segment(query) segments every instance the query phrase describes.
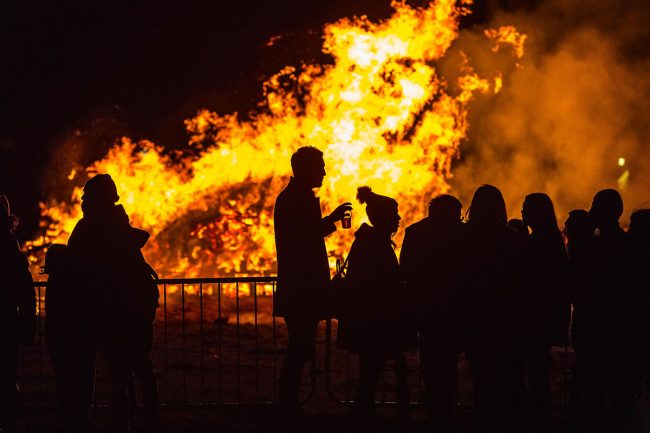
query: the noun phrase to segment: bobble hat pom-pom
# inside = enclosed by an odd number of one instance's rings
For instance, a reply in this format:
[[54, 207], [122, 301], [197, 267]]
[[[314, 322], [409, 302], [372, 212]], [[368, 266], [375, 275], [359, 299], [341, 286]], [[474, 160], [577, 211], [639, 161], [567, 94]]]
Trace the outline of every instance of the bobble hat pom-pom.
[[362, 204], [366, 203], [367, 204], [373, 195], [376, 195], [371, 189], [369, 186], [362, 186], [357, 189], [357, 197], [358, 201]]

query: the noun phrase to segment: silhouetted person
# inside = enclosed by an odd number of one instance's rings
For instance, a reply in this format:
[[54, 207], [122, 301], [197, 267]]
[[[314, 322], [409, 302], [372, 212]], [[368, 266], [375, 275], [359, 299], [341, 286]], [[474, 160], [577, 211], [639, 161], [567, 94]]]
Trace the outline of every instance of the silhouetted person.
[[158, 293], [154, 272], [144, 259], [140, 250], [148, 240], [148, 233], [130, 226], [129, 219], [123, 207], [115, 204], [119, 199], [115, 184], [109, 175], [100, 174], [86, 182], [82, 199], [83, 218], [76, 225], [68, 241], [70, 260], [73, 265], [75, 285], [88, 286], [81, 301], [88, 304], [94, 315], [94, 323], [90, 324], [97, 334], [98, 350], [106, 362], [110, 382], [109, 405], [113, 432], [129, 431], [129, 398], [127, 390], [130, 375], [135, 372], [141, 383], [147, 428], [154, 431], [157, 427], [158, 400], [155, 377], [149, 354], [152, 342], [152, 325], [158, 303]]
[[516, 348], [519, 346], [517, 326], [521, 319], [521, 290], [520, 272], [521, 264], [517, 234], [507, 226], [507, 216], [505, 202], [500, 191], [492, 185], [483, 185], [475, 191], [469, 210], [467, 222], [466, 265], [463, 274], [468, 291], [468, 302], [471, 331], [468, 355], [474, 383], [474, 398], [479, 432], [496, 432], [521, 431], [523, 410], [522, 404], [524, 389], [521, 370]]
[[0, 431], [7, 432], [17, 432], [18, 402], [18, 389], [16, 381], [17, 357], [19, 344], [29, 344], [33, 338], [36, 329], [35, 300], [33, 284], [27, 259], [21, 252], [17, 240], [13, 237], [13, 232], [18, 222], [16, 217], [11, 214], [9, 202], [4, 195], [0, 195]]
[[297, 414], [301, 378], [305, 363], [313, 358], [318, 324], [323, 315], [319, 308], [323, 302], [324, 291], [330, 281], [330, 272], [324, 238], [336, 230], [335, 222], [341, 220], [352, 207], [348, 202], [340, 205], [328, 216], [322, 218], [319, 200], [313, 190], [320, 187], [326, 174], [322, 151], [308, 145], [299, 149], [290, 157], [293, 175], [287, 187], [278, 195], [274, 210], [275, 237], [278, 265], [278, 281], [273, 308], [275, 316], [284, 317], [288, 332], [287, 350], [280, 373], [279, 396], [280, 423], [291, 422], [291, 417]]
[[550, 430], [550, 391], [549, 374], [551, 346], [564, 346], [568, 344], [568, 331], [570, 316], [570, 299], [567, 280], [568, 261], [563, 238], [558, 226], [552, 201], [545, 193], [534, 193], [527, 196], [523, 204], [522, 213], [523, 222], [531, 231], [529, 238], [525, 241], [523, 251], [523, 283], [524, 297], [521, 330], [521, 348], [528, 387], [528, 394], [533, 415], [535, 431], [546, 432]]
[[634, 304], [633, 289], [629, 270], [627, 236], [618, 223], [623, 211], [623, 202], [619, 193], [612, 189], [605, 189], [598, 192], [594, 197], [589, 213], [596, 228], [594, 238], [594, 249], [590, 271], [591, 276], [590, 293], [592, 314], [601, 320], [593, 321], [595, 341], [592, 348], [597, 364], [602, 367], [601, 376], [604, 380], [604, 391], [607, 404], [608, 424], [610, 431], [623, 432], [630, 431], [633, 427], [635, 412], [635, 379], [637, 355], [634, 349], [634, 330], [633, 316], [630, 311]]
[[53, 364], [59, 413], [59, 427], [62, 432], [84, 432], [89, 415], [94, 385], [95, 347], [95, 335], [86, 328], [92, 321], [92, 312], [88, 305], [81, 302], [82, 296], [79, 285], [75, 284], [71, 272], [72, 268], [66, 245], [54, 244], [48, 248], [42, 272], [49, 275], [45, 301], [46, 316], [45, 331], [47, 347]]
[[521, 219], [510, 219], [507, 224], [509, 228], [515, 231], [519, 237], [520, 243], [524, 244], [530, 236], [529, 230], [528, 228]]
[[568, 280], [570, 287], [570, 294], [573, 311], [571, 325], [571, 340], [576, 359], [570, 391], [568, 432], [604, 431], [605, 427], [604, 409], [604, 399], [600, 385], [600, 368], [598, 364], [597, 347], [599, 315], [594, 314], [593, 297], [590, 291], [592, 282], [591, 268], [593, 260], [595, 227], [588, 211], [580, 209], [570, 211], [564, 227], [569, 264]]
[[401, 417], [406, 417], [409, 400], [409, 394], [406, 378], [407, 374], [403, 351], [409, 343], [409, 329], [406, 323], [407, 300], [404, 295], [404, 290], [392, 237], [399, 227], [400, 216], [398, 212], [398, 204], [394, 199], [374, 193], [368, 186], [358, 188], [357, 198], [361, 204], [366, 203], [366, 212], [372, 225], [364, 224], [357, 230], [348, 257], [346, 296], [349, 314], [339, 320], [337, 343], [339, 347], [357, 354], [359, 358], [358, 382], [354, 400], [353, 414], [365, 423], [371, 421], [374, 415], [374, 408], [376, 385], [387, 358], [396, 358], [397, 399]]
[[572, 340], [576, 355], [575, 385], [571, 397], [570, 426], [574, 431], [593, 432], [623, 432], [632, 430], [634, 422], [634, 387], [637, 357], [634, 349], [633, 316], [630, 312], [633, 301], [633, 289], [629, 274], [627, 237], [618, 222], [623, 210], [623, 203], [618, 191], [609, 189], [598, 192], [595, 196], [588, 214], [581, 210], [572, 211], [565, 225], [571, 275], [573, 312]]
[[400, 265], [408, 292], [413, 300], [414, 311], [419, 337], [420, 365], [426, 393], [426, 402], [431, 412], [434, 432], [448, 432], [451, 412], [454, 406], [457, 383], [457, 365], [459, 356], [467, 347], [468, 330], [466, 305], [467, 301], [461, 278], [465, 245], [464, 226], [461, 221], [461, 202], [451, 195], [442, 195], [430, 201], [428, 217], [406, 228], [400, 259]]
[[641, 377], [645, 383], [646, 391], [650, 393], [650, 209], [641, 209], [632, 213], [630, 217], [630, 225], [627, 233], [630, 245], [630, 262], [632, 273], [632, 282], [636, 301], [634, 305], [636, 345], [639, 351]]

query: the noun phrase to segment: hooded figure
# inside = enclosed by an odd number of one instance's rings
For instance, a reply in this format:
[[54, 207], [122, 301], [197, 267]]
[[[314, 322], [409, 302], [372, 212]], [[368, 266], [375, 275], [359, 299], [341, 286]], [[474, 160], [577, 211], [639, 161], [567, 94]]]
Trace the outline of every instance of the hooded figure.
[[129, 402], [128, 387], [130, 377], [134, 372], [142, 383], [146, 425], [153, 429], [157, 428], [157, 414], [158, 400], [152, 362], [149, 356], [153, 335], [152, 326], [158, 304], [158, 292], [155, 273], [146, 262], [140, 250], [149, 238], [148, 233], [131, 227], [128, 216], [122, 206], [114, 204], [119, 200], [115, 184], [109, 174], [99, 174], [87, 181], [82, 198], [83, 217], [76, 225], [68, 241], [68, 251], [75, 283], [83, 288], [91, 280], [92, 285], [76, 292], [83, 294], [82, 300], [93, 313], [94, 323], [85, 325], [95, 330], [99, 352], [106, 361], [110, 377], [110, 391], [109, 404], [114, 432], [128, 431], [129, 415]]
[[405, 323], [406, 309], [408, 302], [405, 298], [401, 276], [392, 238], [399, 226], [398, 203], [392, 198], [374, 193], [368, 186], [358, 188], [358, 201], [366, 204], [366, 212], [372, 225], [364, 223], [357, 231], [348, 256], [347, 285], [347, 311], [339, 322], [337, 345], [359, 355], [359, 377], [355, 400], [354, 413], [362, 418], [372, 418], [374, 411], [374, 400], [376, 384], [387, 358], [396, 358], [397, 400], [402, 415], [406, 414], [409, 398], [408, 388], [406, 382], [406, 365], [402, 350], [413, 340]]
[[17, 355], [19, 343], [28, 344], [32, 339], [36, 329], [36, 308], [33, 284], [27, 260], [20, 250], [18, 242], [13, 235], [13, 231], [17, 225], [17, 218], [11, 214], [9, 202], [4, 195], [0, 195], [0, 431], [16, 432], [17, 424], [17, 408], [18, 391], [16, 380]]

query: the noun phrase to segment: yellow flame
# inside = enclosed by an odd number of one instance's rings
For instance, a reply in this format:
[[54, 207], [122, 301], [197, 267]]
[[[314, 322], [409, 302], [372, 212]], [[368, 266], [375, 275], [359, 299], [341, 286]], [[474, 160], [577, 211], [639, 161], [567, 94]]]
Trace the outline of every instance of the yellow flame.
[[494, 44], [493, 51], [497, 53], [502, 45], [509, 45], [512, 49], [517, 59], [521, 59], [524, 55], [524, 45], [527, 38], [526, 34], [519, 33], [513, 26], [501, 26], [497, 29], [489, 29], [485, 30], [485, 35], [492, 40]]
[[[493, 85], [465, 64], [457, 84], [460, 90], [455, 96], [449, 93], [435, 66], [458, 36], [458, 17], [467, 11], [468, 0], [456, 7], [455, 0], [439, 0], [424, 8], [411, 7], [402, 2], [393, 2], [394, 14], [388, 19], [374, 24], [365, 17], [344, 20], [325, 26], [323, 51], [333, 57], [333, 64], [285, 68], [264, 83], [265, 101], [251, 119], [243, 122], [236, 113], [223, 115], [203, 109], [185, 123], [197, 155], [174, 162], [159, 147], [149, 141], [134, 142], [125, 136], [104, 157], [87, 168], [88, 174], [109, 173], [116, 182], [119, 194], [133, 224], [153, 233], [144, 254], [162, 276], [191, 276], [270, 274], [276, 270], [272, 212], [275, 198], [288, 181], [291, 154], [300, 146], [313, 145], [324, 151], [328, 175], [319, 193], [324, 213], [344, 201], [353, 201], [358, 186], [364, 184], [399, 200], [403, 227], [424, 216], [426, 202], [434, 195], [447, 191], [452, 161], [459, 156], [459, 145], [468, 132], [467, 107], [475, 92], [488, 92]], [[69, 202], [51, 202], [42, 206], [46, 235], [30, 244], [31, 249], [50, 242], [65, 242], [80, 216], [81, 187], [76, 187]], [[340, 230], [326, 241], [332, 258], [344, 256], [353, 238], [353, 230]], [[502, 27], [490, 37], [503, 44], [513, 39], [523, 44], [526, 36]], [[353, 214], [353, 226], [359, 225], [364, 210], [357, 205]], [[493, 86], [495, 93], [501, 88], [501, 79]]]

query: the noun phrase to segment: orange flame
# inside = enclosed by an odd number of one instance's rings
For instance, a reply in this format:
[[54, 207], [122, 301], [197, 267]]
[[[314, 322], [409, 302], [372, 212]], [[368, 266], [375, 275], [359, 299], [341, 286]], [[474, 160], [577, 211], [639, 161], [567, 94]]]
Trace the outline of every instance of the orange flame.
[[[134, 224], [153, 233], [144, 255], [163, 276], [187, 276], [272, 274], [276, 270], [272, 212], [275, 198], [288, 181], [291, 154], [300, 146], [313, 145], [324, 151], [328, 175], [319, 193], [324, 214], [343, 201], [353, 201], [357, 185], [368, 184], [380, 193], [397, 198], [405, 226], [424, 216], [425, 204], [432, 195], [447, 191], [452, 162], [459, 154], [459, 145], [468, 132], [467, 107], [475, 92], [490, 92], [491, 84], [467, 66], [457, 84], [461, 92], [452, 97], [436, 69], [436, 61], [442, 58], [458, 35], [458, 19], [472, 2], [466, 0], [458, 7], [455, 0], [439, 0], [422, 9], [394, 1], [392, 18], [374, 24], [365, 17], [344, 20], [325, 26], [323, 51], [333, 57], [333, 64], [285, 68], [264, 83], [265, 100], [251, 121], [242, 121], [237, 113], [222, 115], [203, 109], [185, 123], [197, 155], [174, 163], [159, 146], [147, 141], [136, 143], [125, 137], [101, 160], [88, 167], [87, 173], [109, 173], [115, 179], [121, 199]], [[52, 242], [65, 242], [81, 213], [80, 205], [81, 187], [75, 188], [70, 202], [53, 202], [42, 206], [46, 235], [29, 246], [33, 248]], [[352, 230], [340, 230], [326, 240], [332, 259], [345, 255], [353, 237]], [[359, 225], [363, 212], [358, 205], [353, 214], [353, 226]]]
[[489, 29], [485, 30], [485, 35], [494, 42], [493, 52], [498, 52], [501, 46], [505, 45], [509, 45], [512, 49], [517, 59], [521, 59], [524, 55], [524, 45], [527, 38], [526, 34], [519, 33], [513, 26], [501, 26], [497, 29]]

